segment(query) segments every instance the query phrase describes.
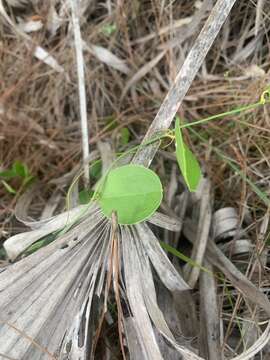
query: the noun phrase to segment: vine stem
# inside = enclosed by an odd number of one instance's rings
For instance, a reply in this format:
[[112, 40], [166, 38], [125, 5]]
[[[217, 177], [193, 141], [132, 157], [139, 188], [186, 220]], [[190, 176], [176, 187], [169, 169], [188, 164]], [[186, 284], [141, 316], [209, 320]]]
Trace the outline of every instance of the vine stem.
[[263, 105], [262, 101], [245, 106], [233, 109], [233, 110], [222, 113], [215, 115], [189, 123], [181, 125], [180, 126], [181, 130], [183, 128], [189, 128], [193, 126], [205, 123], [211, 121], [215, 120], [228, 116], [241, 113], [242, 112], [254, 109]]
[[[155, 118], [149, 128], [142, 143], [146, 143], [158, 133], [167, 130], [170, 126], [183, 100], [202, 64], [206, 56], [221, 28], [229, 14], [236, 0], [217, 0], [216, 4], [212, 10], [196, 41], [195, 42], [176, 77]], [[152, 144], [146, 147], [139, 148], [132, 161], [134, 163], [140, 164], [149, 167], [158, 149], [158, 144]]]

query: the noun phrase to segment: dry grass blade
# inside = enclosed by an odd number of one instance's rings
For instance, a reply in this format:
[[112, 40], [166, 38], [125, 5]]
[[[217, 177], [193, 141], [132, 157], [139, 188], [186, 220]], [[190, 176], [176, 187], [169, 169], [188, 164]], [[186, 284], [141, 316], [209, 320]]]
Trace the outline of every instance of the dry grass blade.
[[133, 239], [130, 234], [130, 230], [126, 229], [122, 229], [122, 234], [125, 239], [122, 243], [123, 251], [123, 260], [126, 282], [127, 293], [129, 300], [129, 304], [139, 333], [142, 346], [147, 357], [153, 359], [162, 360], [162, 358], [153, 329], [145, 304], [143, 297], [143, 294], [141, 286], [142, 282], [138, 271], [133, 270], [138, 267], [139, 259], [133, 243]]
[[[265, 311], [270, 316], [270, 303], [266, 295], [262, 292], [244, 275], [238, 270], [232, 262], [228, 259], [211, 239], [209, 239], [206, 252], [206, 257], [209, 262], [216, 267], [221, 270], [224, 274], [238, 290], [252, 302], [252, 303], [260, 305]], [[193, 243], [195, 238], [194, 233], [192, 229], [196, 228], [195, 224], [191, 221], [187, 219], [185, 223], [184, 232], [186, 237]]]
[[176, 218], [167, 216], [167, 215], [157, 212], [151, 217], [146, 221], [154, 225], [162, 228], [167, 230], [176, 232], [180, 231], [182, 224], [183, 223]]
[[[243, 335], [243, 340], [242, 340], [245, 347], [245, 349], [250, 349], [251, 346], [256, 343], [258, 339], [260, 336], [260, 327], [258, 326], [259, 320], [259, 311], [255, 311], [257, 310], [255, 308], [254, 314], [250, 320], [250, 315], [246, 312], [243, 317], [242, 325]], [[254, 360], [254, 356], [249, 359]], [[253, 306], [251, 305], [252, 306], [249, 305], [252, 310]]]
[[94, 45], [92, 44], [87, 44], [84, 40], [83, 45], [84, 50], [89, 52], [93, 55], [101, 62], [112, 68], [117, 70], [121, 72], [126, 75], [130, 73], [130, 70], [126, 63], [115, 55], [109, 50], [101, 46]]
[[150, 40], [155, 38], [155, 37], [163, 35], [167, 33], [168, 32], [172, 32], [182, 27], [183, 26], [191, 23], [193, 19], [191, 18], [193, 17], [188, 17], [180, 19], [174, 21], [172, 25], [167, 26], [160, 28], [158, 32], [152, 33], [149, 34], [132, 42], [132, 44], [137, 44], [144, 43]]
[[196, 304], [191, 292], [177, 292], [173, 294], [174, 306], [176, 310], [177, 316], [181, 325], [181, 329], [183, 336], [187, 339], [193, 338], [197, 338], [199, 334], [198, 324], [197, 311]]
[[138, 329], [136, 329], [136, 325], [135, 320], [131, 317], [127, 317], [129, 318], [125, 318], [125, 331], [130, 357], [134, 360], [140, 360], [146, 358], [147, 355], [143, 352], [141, 345], [141, 341], [139, 339]]
[[265, 3], [265, 0], [258, 0], [256, 11], [256, 15], [255, 28], [255, 35], [256, 37], [259, 32], [262, 20], [263, 15], [263, 11]]
[[159, 61], [165, 56], [166, 52], [167, 51], [162, 51], [154, 58], [150, 61], [148, 62], [135, 73], [127, 83], [122, 92], [121, 96], [121, 100], [123, 100], [123, 99], [131, 87], [134, 85], [149, 72], [152, 68], [156, 66]]
[[102, 174], [105, 175], [110, 168], [110, 167], [115, 160], [115, 154], [110, 143], [108, 142], [103, 142], [99, 141], [97, 145], [98, 149], [99, 149], [102, 165]]
[[199, 277], [200, 271], [200, 267], [202, 265], [209, 237], [212, 215], [211, 203], [210, 186], [210, 182], [203, 179], [200, 190], [202, 198], [200, 202], [199, 219], [196, 238], [192, 251], [191, 258], [199, 266], [195, 267], [187, 264], [185, 270], [185, 278], [192, 289], [194, 287]]
[[258, 340], [247, 350], [245, 351], [240, 355], [233, 358], [232, 360], [246, 360], [250, 359], [257, 354], [269, 343], [270, 339], [270, 322], [269, 322], [265, 330]]
[[54, 214], [62, 199], [62, 195], [59, 190], [60, 189], [56, 189], [52, 194], [48, 200], [43, 210], [40, 218], [41, 220], [45, 220], [51, 218]]
[[[121, 228], [123, 239], [122, 244], [123, 250], [124, 268], [126, 283], [126, 289], [131, 310], [136, 324], [140, 330], [141, 347], [145, 349], [147, 358], [159, 359], [163, 359], [154, 332], [150, 319], [150, 317], [156, 328], [165, 339], [182, 355], [184, 359], [203, 360], [193, 352], [182, 346], [177, 343], [167, 325], [163, 315], [157, 304], [153, 279], [147, 254], [143, 248], [144, 242], [142, 238], [142, 230], [147, 229], [137, 225], [133, 232], [127, 228]], [[156, 269], [163, 282], [165, 279], [165, 286], [169, 285], [167, 280], [168, 274], [161, 273], [157, 266]], [[137, 271], [132, 270], [136, 267]], [[167, 259], [165, 255], [163, 260]], [[138, 232], [136, 235], [136, 228]]]
[[236, 288], [240, 290], [252, 303], [260, 305], [264, 309], [266, 313], [270, 316], [270, 303], [266, 295], [262, 292], [235, 267], [232, 263], [211, 240], [208, 245], [206, 255], [208, 260], [215, 266], [220, 269]]
[[154, 281], [153, 276], [151, 269], [151, 265], [148, 257], [145, 252], [139, 237], [138, 238], [135, 236], [137, 250], [139, 255], [138, 257], [139, 261], [138, 266], [140, 270], [140, 274], [143, 275], [143, 279], [141, 275], [141, 282], [142, 280], [141, 286], [143, 290], [143, 295], [146, 307], [152, 321], [157, 329], [161, 329], [168, 337], [173, 337], [171, 332], [157, 303], [157, 299]]
[[113, 284], [116, 301], [117, 306], [118, 322], [118, 331], [123, 359], [126, 360], [124, 345], [123, 336], [123, 331], [124, 317], [121, 302], [120, 290], [119, 277], [120, 279], [119, 273], [121, 270], [119, 255], [120, 254], [119, 243], [119, 236], [117, 218], [117, 216], [113, 211], [112, 216], [112, 254], [111, 258], [113, 271]]
[[160, 245], [157, 239], [148, 226], [144, 223], [143, 223], [136, 226], [137, 231], [139, 236], [150, 259], [152, 264], [164, 285], [172, 292], [177, 291], [181, 291], [189, 289], [189, 287], [185, 281], [181, 277], [177, 271], [171, 263], [163, 250]]
[[[217, 298], [217, 289], [215, 279], [212, 275], [202, 271], [200, 275], [200, 332], [200, 353], [205, 359], [212, 360], [222, 360], [221, 345], [220, 322], [219, 309]], [[208, 261], [204, 261], [203, 266], [213, 273], [213, 268]]]
[[39, 46], [37, 46], [34, 51], [34, 56], [41, 61], [45, 63], [49, 66], [56, 71], [60, 73], [64, 73], [65, 70], [64, 69], [57, 61], [53, 56], [48, 53], [45, 49]]

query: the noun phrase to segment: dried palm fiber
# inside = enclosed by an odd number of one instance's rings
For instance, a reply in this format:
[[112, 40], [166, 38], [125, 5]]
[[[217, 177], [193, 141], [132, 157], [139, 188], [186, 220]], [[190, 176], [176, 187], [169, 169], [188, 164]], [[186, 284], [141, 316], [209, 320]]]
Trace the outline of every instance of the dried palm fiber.
[[6, 1], [9, 6], [16, 7], [24, 7], [32, 3], [28, 0], [8, 0]]
[[[154, 331], [154, 326], [169, 343], [179, 351], [185, 359], [200, 359], [198, 355], [187, 348], [178, 344], [171, 333], [157, 304], [151, 265], [152, 264], [164, 285], [172, 292], [187, 290], [188, 286], [171, 264], [160, 246], [158, 241], [145, 222], [134, 226], [120, 226], [114, 228], [112, 221], [104, 217], [98, 207], [94, 204], [85, 213], [76, 224], [50, 244], [26, 258], [2, 270], [0, 276], [1, 297], [0, 301], [1, 317], [0, 340], [0, 352], [10, 358], [29, 359], [57, 358], [62, 359], [88, 359], [93, 351], [93, 340], [98, 324], [96, 319], [102, 310], [104, 299], [106, 300], [110, 268], [114, 282], [118, 281], [115, 263], [111, 255], [115, 246], [119, 255], [117, 266], [121, 267], [119, 263], [123, 263], [123, 274], [119, 277], [122, 295], [130, 309], [130, 316], [137, 340], [138, 347], [144, 359], [162, 359]], [[146, 140], [152, 137], [155, 133], [168, 128], [182, 100], [212, 43], [235, 1], [223, 1], [218, 1], [168, 95], [147, 135]], [[150, 165], [156, 150], [152, 145], [139, 151], [133, 161]], [[169, 226], [158, 218], [159, 225]], [[44, 230], [46, 223], [42, 223], [40, 230]], [[269, 310], [266, 300], [264, 308]], [[119, 322], [127, 323], [119, 317]]]

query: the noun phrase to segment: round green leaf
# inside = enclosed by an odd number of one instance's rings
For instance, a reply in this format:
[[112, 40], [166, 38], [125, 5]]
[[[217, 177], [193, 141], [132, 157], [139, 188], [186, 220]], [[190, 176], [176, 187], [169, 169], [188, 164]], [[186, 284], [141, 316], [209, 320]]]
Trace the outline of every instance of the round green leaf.
[[145, 220], [151, 216], [157, 209], [162, 201], [163, 193], [162, 185], [158, 176], [151, 170], [139, 165], [126, 165], [110, 171], [105, 180], [100, 194], [99, 203], [103, 212], [107, 217], [111, 217], [113, 210], [117, 213], [118, 224], [134, 224]]

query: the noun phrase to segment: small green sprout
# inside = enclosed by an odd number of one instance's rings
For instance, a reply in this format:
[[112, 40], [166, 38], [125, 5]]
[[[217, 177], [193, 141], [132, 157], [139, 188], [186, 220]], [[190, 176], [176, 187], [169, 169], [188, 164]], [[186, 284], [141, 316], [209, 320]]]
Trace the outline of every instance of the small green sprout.
[[[5, 171], [0, 171], [0, 176], [1, 182], [4, 187], [8, 193], [15, 195], [16, 195], [19, 190], [24, 189], [34, 180], [34, 176], [32, 176], [26, 164], [25, 164], [20, 161], [15, 161], [10, 169], [4, 170]], [[17, 185], [15, 189], [10, 183], [10, 181], [17, 180]]]
[[115, 23], [111, 23], [113, 24], [107, 24], [102, 27], [102, 32], [105, 36], [110, 37], [117, 29], [117, 27]]

